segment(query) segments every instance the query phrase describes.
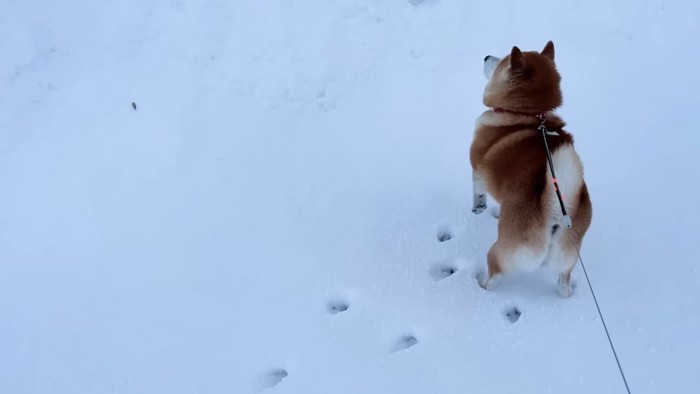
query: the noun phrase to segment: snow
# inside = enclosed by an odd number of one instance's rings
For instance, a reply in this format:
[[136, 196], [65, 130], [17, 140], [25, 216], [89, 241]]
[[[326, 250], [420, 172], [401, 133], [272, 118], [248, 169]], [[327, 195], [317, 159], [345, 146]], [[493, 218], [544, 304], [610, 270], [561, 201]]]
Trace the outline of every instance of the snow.
[[475, 282], [497, 230], [493, 207], [479, 217], [472, 214], [468, 150], [475, 118], [482, 112], [483, 56], [506, 54], [514, 44], [531, 51], [554, 39], [566, 103], [559, 111], [576, 137], [594, 206], [593, 224], [585, 240], [582, 255], [633, 393], [693, 392], [700, 383], [700, 327], [698, 250], [697, 122], [700, 3], [689, 1], [475, 1], [441, 0], [228, 1], [144, 0], [51, 2], [7, 0], [0, 7], [0, 287], [0, 393], [248, 393], [264, 390], [271, 393], [621, 393], [625, 390], [580, 265], [573, 276], [578, 285], [570, 300], [556, 296], [556, 278], [546, 271], [506, 278], [499, 288], [486, 293]]

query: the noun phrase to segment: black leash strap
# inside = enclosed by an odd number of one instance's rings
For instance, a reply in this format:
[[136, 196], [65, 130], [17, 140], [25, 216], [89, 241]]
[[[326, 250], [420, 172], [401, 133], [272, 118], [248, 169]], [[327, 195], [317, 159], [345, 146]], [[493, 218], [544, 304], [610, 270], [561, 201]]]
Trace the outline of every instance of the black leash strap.
[[554, 187], [559, 201], [563, 216], [562, 221], [565, 227], [568, 229], [572, 227], [572, 219], [568, 216], [558, 183], [555, 172], [552, 158], [551, 154], [546, 137], [548, 132], [545, 123], [545, 118], [543, 113], [537, 116], [540, 122], [538, 128], [542, 133], [545, 148], [549, 165], [553, 180]]

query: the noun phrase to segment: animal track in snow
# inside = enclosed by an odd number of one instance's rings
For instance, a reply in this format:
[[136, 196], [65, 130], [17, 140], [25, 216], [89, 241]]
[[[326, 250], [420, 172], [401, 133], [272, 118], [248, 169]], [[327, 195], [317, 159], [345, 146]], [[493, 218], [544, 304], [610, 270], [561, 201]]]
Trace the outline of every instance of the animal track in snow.
[[429, 270], [429, 274], [435, 281], [439, 281], [447, 278], [455, 274], [458, 270], [458, 268], [452, 265], [445, 263], [436, 263], [431, 266]]
[[257, 386], [257, 391], [261, 392], [276, 386], [289, 375], [286, 370], [280, 368], [269, 370], [269, 371], [259, 378]]
[[437, 238], [440, 243], [448, 241], [452, 239], [452, 234], [446, 229], [440, 229], [437, 234]]
[[437, 230], [436, 235], [437, 239], [440, 243], [448, 241], [452, 239], [453, 237], [452, 230], [451, 232], [450, 227], [447, 222], [442, 222], [437, 225]]
[[522, 313], [517, 307], [514, 306], [509, 308], [504, 311], [504, 314], [508, 320], [512, 323], [514, 323], [518, 321]]
[[418, 341], [415, 336], [411, 335], [403, 335], [394, 345], [392, 349], [392, 352], [396, 352], [407, 349], [417, 344], [419, 342]]
[[326, 308], [326, 309], [329, 314], [333, 314], [333, 315], [341, 313], [349, 309], [349, 303], [346, 302], [341, 300], [332, 300], [327, 303]]
[[408, 1], [412, 6], [416, 7], [421, 6], [425, 4], [437, 3], [438, 0], [408, 0]]

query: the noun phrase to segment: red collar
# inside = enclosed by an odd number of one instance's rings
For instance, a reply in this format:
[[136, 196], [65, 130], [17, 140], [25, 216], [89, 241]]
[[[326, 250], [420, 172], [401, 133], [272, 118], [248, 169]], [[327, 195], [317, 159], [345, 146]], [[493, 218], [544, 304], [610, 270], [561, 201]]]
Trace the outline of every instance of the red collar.
[[515, 111], [500, 107], [494, 107], [493, 110], [496, 113], [506, 113], [524, 116], [532, 117], [536, 117], [539, 121], [544, 121], [545, 117], [545, 112], [537, 113], [532, 113]]

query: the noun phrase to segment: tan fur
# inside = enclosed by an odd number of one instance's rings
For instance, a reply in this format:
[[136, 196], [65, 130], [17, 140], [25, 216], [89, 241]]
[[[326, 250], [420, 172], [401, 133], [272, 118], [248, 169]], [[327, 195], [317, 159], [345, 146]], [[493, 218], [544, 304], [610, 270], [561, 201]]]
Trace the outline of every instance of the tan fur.
[[[487, 259], [488, 272], [482, 282], [482, 287], [491, 288], [495, 276], [517, 270], [532, 270], [546, 263], [559, 274], [559, 293], [565, 297], [571, 294], [570, 274], [577, 261], [577, 251], [591, 222], [592, 210], [587, 188], [583, 178], [583, 166], [573, 147], [573, 137], [563, 129], [566, 123], [552, 111], [561, 105], [560, 77], [554, 62], [554, 47], [550, 40], [542, 52], [521, 52], [516, 46], [498, 65], [485, 89], [483, 101], [486, 106], [503, 109], [497, 113], [492, 109], [485, 112], [479, 117], [470, 151], [470, 157], [475, 178], [475, 191], [478, 187], [476, 181], [481, 180], [485, 189], [501, 206], [497, 240], [488, 252]], [[568, 213], [574, 223], [572, 229], [566, 229], [560, 224], [561, 212], [553, 185], [537, 117], [541, 113], [545, 113], [547, 130], [556, 130], [560, 135], [547, 137]], [[482, 211], [477, 209], [477, 195], [475, 192], [475, 213]]]

